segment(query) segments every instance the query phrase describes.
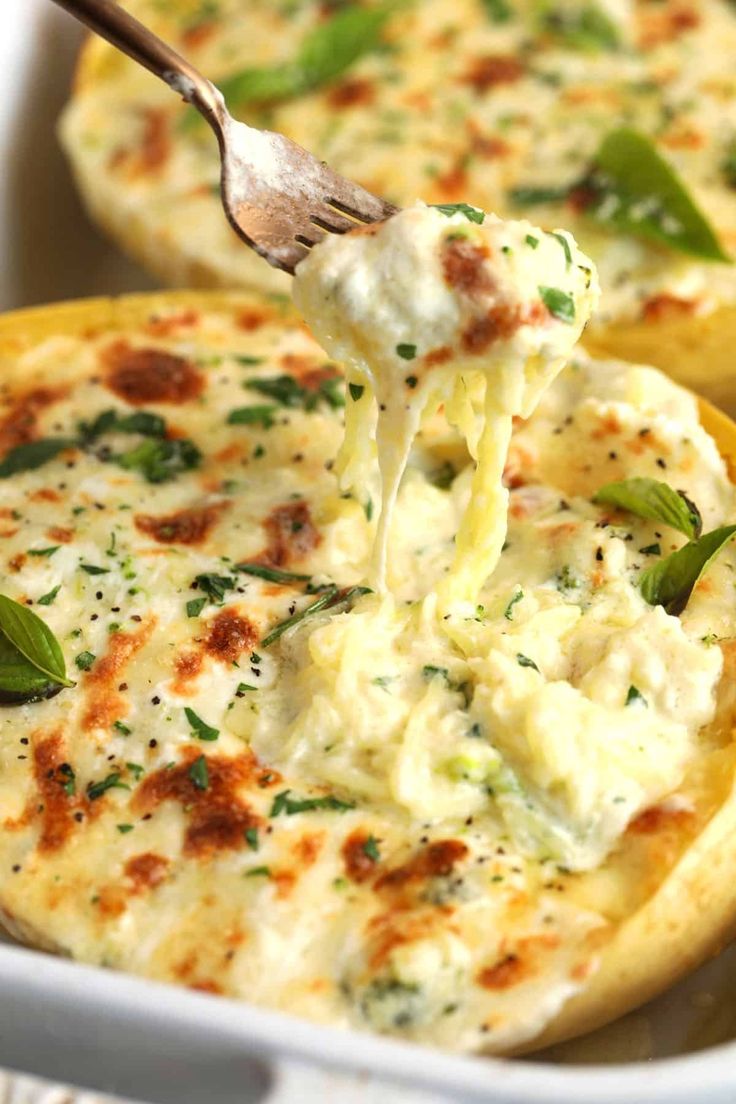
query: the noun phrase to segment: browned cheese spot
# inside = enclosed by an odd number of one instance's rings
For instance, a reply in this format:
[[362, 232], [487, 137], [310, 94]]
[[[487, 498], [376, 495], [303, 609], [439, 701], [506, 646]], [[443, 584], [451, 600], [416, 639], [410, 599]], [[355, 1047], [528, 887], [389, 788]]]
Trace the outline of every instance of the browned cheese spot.
[[349, 78], [333, 86], [327, 93], [327, 100], [330, 106], [336, 108], [344, 108], [369, 105], [375, 100], [375, 83], [369, 79], [363, 78]]
[[366, 847], [369, 837], [369, 833], [362, 829], [356, 829], [345, 840], [341, 849], [346, 875], [353, 881], [360, 884], [369, 880], [376, 874], [377, 862], [366, 851]]
[[209, 633], [204, 647], [207, 653], [222, 662], [231, 664], [237, 660], [245, 650], [252, 650], [259, 637], [258, 631], [251, 621], [230, 609], [226, 609], [218, 613], [211, 623]]
[[194, 400], [200, 396], [205, 386], [205, 379], [202, 373], [187, 359], [159, 349], [151, 348], [133, 348], [127, 341], [119, 340], [107, 347], [101, 356], [106, 370], [105, 383], [110, 390], [131, 405], [145, 405], [149, 403], [164, 403], [180, 405]]
[[529, 963], [514, 953], [509, 953], [492, 965], [482, 969], [477, 976], [477, 983], [484, 988], [492, 990], [502, 990], [510, 988], [516, 985], [528, 976], [529, 968]]
[[322, 537], [312, 521], [308, 503], [302, 500], [298, 500], [275, 507], [263, 523], [268, 539], [268, 545], [261, 557], [272, 565], [278, 567], [283, 567], [294, 561], [301, 560], [320, 544]]
[[38, 435], [38, 417], [45, 409], [64, 398], [69, 392], [69, 387], [36, 387], [20, 395], [12, 396], [7, 404], [3, 404], [3, 411], [0, 417], [0, 455], [11, 449], [35, 440]]
[[376, 890], [400, 890], [412, 883], [422, 882], [430, 878], [448, 876], [452, 874], [455, 866], [468, 855], [468, 847], [462, 841], [451, 839], [434, 841], [415, 853], [406, 863], [385, 872], [376, 883]]
[[[165, 801], [177, 801], [182, 805], [188, 818], [183, 847], [184, 856], [195, 858], [207, 858], [223, 850], [239, 850], [246, 846], [245, 831], [262, 823], [240, 793], [247, 784], [263, 784], [265, 775], [252, 753], [246, 753], [231, 759], [220, 756], [205, 756], [208, 780], [206, 789], [198, 788], [190, 773], [193, 762], [200, 757], [197, 749], [189, 748], [179, 763], [169, 769], [161, 769], [150, 775], [141, 783], [134, 797], [134, 805], [143, 812], [151, 812]], [[278, 779], [275, 772], [271, 772], [267, 784], [274, 784]]]
[[127, 705], [124, 697], [117, 688], [126, 666], [149, 639], [155, 626], [155, 619], [151, 618], [134, 632], [115, 632], [110, 635], [107, 653], [97, 660], [89, 672], [85, 675], [82, 686], [86, 694], [86, 705], [82, 720], [83, 729], [87, 731], [97, 728], [108, 728], [127, 713]]
[[525, 71], [524, 64], [518, 58], [511, 55], [484, 55], [474, 59], [462, 78], [462, 82], [471, 86], [477, 93], [481, 94], [498, 85], [513, 83], [521, 79]]
[[136, 514], [134, 520], [137, 529], [159, 543], [170, 544], [199, 545], [205, 541], [223, 513], [229, 506], [229, 502], [222, 501], [204, 506], [183, 509], [173, 514], [156, 516], [152, 515]]
[[79, 798], [67, 792], [66, 787], [72, 777], [67, 769], [68, 765], [65, 760], [64, 744], [61, 729], [42, 737], [38, 732], [32, 737], [34, 774], [39, 797], [32, 810], [41, 816], [41, 830], [38, 845], [39, 851], [52, 852], [62, 848], [75, 826], [74, 813], [79, 804]]
[[125, 864], [124, 869], [125, 876], [132, 882], [132, 892], [139, 894], [149, 889], [153, 889], [165, 879], [170, 865], [169, 860], [152, 852], [145, 852], [130, 858]]

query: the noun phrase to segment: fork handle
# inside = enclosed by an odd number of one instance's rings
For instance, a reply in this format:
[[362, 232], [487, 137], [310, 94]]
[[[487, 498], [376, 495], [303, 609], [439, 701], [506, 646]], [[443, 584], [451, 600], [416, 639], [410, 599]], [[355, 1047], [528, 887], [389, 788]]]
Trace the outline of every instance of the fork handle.
[[201, 113], [219, 136], [221, 130], [224, 106], [220, 95], [212, 84], [195, 68], [172, 48], [121, 7], [115, 0], [54, 0], [58, 5], [169, 85]]

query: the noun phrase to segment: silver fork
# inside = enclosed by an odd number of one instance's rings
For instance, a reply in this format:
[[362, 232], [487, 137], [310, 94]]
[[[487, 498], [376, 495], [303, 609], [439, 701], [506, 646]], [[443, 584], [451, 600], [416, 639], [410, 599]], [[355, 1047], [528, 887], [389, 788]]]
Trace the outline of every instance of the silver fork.
[[273, 266], [293, 274], [297, 264], [326, 233], [343, 233], [360, 225], [381, 221], [397, 211], [395, 207], [334, 172], [300, 146], [276, 132], [258, 130], [232, 119], [217, 88], [185, 59], [112, 0], [54, 0], [57, 4], [160, 78], [201, 113], [216, 134], [221, 156], [222, 201], [227, 217], [239, 236]]

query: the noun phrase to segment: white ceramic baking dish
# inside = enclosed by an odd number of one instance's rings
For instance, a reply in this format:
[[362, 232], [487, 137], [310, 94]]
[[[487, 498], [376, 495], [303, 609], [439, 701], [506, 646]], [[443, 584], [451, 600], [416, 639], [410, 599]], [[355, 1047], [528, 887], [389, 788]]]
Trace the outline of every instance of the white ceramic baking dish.
[[[3, 943], [0, 947], [0, 1066], [153, 1104], [337, 1104], [434, 1104], [454, 1100], [525, 1104], [732, 1104], [736, 1099], [736, 1044], [725, 1042], [736, 1037], [736, 950], [729, 951], [645, 1009], [594, 1035], [538, 1059], [503, 1061], [459, 1058], [366, 1035], [346, 1035], [236, 1003], [81, 966]], [[55, 120], [65, 96], [79, 36], [75, 26], [46, 0], [1, 0], [0, 55], [0, 309], [85, 295], [147, 289], [151, 282], [100, 239], [84, 219], [54, 137]], [[7, 1104], [93, 1104], [98, 1098], [7, 1076], [0, 1070], [0, 1103]]]

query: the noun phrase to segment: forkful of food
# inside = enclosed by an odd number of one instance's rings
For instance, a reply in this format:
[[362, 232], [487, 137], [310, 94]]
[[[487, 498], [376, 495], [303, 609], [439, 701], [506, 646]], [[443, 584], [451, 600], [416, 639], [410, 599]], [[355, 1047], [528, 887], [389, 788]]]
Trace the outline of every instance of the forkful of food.
[[505, 221], [468, 204], [413, 205], [401, 210], [342, 176], [284, 135], [251, 127], [229, 115], [222, 94], [198, 70], [112, 0], [54, 0], [157, 76], [201, 113], [215, 133], [220, 148], [222, 197], [226, 215], [240, 237], [270, 264], [295, 276], [293, 298], [324, 350], [344, 365], [352, 401], [347, 405], [345, 441], [338, 462], [343, 488], [361, 492], [377, 459], [382, 503], [376, 534], [371, 582], [379, 591], [386, 590], [389, 539], [393, 508], [412, 445], [424, 421], [441, 407], [464, 438], [476, 463], [469, 501], [458, 530], [454, 565], [439, 589], [439, 609], [473, 605], [482, 582], [495, 568], [505, 540], [508, 495], [502, 479], [514, 415], [528, 416], [568, 358], [596, 304], [599, 290], [594, 266], [565, 231], [544, 232], [526, 221]]

